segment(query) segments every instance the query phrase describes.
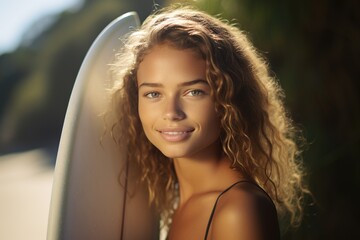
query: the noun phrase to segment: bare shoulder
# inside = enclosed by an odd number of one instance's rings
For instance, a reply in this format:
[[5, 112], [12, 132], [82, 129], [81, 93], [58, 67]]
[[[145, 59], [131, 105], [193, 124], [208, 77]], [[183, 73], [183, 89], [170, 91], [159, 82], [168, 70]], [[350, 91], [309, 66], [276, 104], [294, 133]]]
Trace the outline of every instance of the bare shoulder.
[[216, 208], [210, 232], [210, 239], [226, 239], [230, 240], [241, 239], [257, 240], [266, 239], [280, 239], [279, 233], [279, 229], [276, 210], [271, 200], [264, 191], [255, 185], [247, 182], [243, 182], [238, 184], [221, 196], [221, 197]]

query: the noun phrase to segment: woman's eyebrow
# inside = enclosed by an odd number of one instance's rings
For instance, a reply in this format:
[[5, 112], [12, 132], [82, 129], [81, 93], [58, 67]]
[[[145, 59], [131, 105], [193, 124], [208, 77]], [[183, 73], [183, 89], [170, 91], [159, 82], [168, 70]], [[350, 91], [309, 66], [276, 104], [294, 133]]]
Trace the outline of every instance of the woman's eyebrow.
[[159, 83], [151, 83], [143, 82], [145, 83], [141, 83], [138, 87], [138, 89], [141, 87], [145, 86], [150, 87], [163, 87], [163, 85]]
[[178, 86], [189, 86], [197, 84], [202, 84], [209, 85], [207, 81], [202, 79], [196, 79], [194, 80], [178, 84], [180, 85]]
[[[197, 84], [200, 84], [209, 85], [207, 81], [202, 79], [197, 79], [190, 81], [181, 83], [177, 85], [182, 87], [185, 86], [189, 86]], [[145, 83], [141, 83], [138, 87], [138, 90], [141, 87], [145, 86], [148, 87], [163, 87], [163, 84], [159, 83], [155, 83], [143, 82]]]

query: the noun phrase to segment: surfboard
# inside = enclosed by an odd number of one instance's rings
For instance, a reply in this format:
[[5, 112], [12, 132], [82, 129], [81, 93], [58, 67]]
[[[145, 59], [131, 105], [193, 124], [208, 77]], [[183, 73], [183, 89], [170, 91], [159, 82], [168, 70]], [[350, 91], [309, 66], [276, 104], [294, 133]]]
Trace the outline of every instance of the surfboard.
[[[56, 161], [49, 216], [47, 236], [47, 240], [82, 239], [93, 240], [106, 239], [122, 239], [126, 240], [159, 239], [159, 219], [148, 203], [146, 188], [136, 183], [137, 169], [130, 165], [128, 178], [121, 173], [125, 165], [125, 149], [120, 150], [111, 139], [100, 140], [104, 132], [104, 120], [99, 116], [104, 110], [106, 106], [107, 93], [106, 89], [111, 81], [109, 70], [109, 65], [114, 59], [116, 51], [122, 46], [121, 38], [135, 28], [139, 27], [140, 22], [136, 12], [129, 12], [112, 21], [99, 35], [92, 44], [84, 59], [74, 84], [65, 118]], [[127, 178], [127, 190], [124, 188]]]

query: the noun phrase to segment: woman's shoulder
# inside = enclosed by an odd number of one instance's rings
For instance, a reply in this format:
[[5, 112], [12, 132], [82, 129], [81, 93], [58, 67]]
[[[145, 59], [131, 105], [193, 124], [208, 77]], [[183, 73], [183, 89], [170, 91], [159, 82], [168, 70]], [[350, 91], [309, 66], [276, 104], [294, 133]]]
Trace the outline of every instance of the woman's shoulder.
[[271, 199], [261, 188], [254, 184], [249, 182], [240, 182], [235, 185], [219, 198], [218, 204], [215, 211], [212, 226], [211, 235], [213, 239], [266, 239], [279, 239], [279, 229], [276, 209]]

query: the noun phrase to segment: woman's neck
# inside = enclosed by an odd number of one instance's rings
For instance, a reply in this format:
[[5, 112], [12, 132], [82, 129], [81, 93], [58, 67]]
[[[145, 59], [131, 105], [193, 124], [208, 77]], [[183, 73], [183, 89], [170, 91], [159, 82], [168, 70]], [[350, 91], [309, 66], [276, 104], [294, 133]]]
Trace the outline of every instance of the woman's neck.
[[220, 153], [219, 149], [211, 148], [200, 152], [194, 156], [186, 158], [178, 158], [174, 159], [174, 165], [179, 184], [180, 198], [179, 206], [187, 202], [193, 196], [215, 191], [221, 191], [225, 187], [238, 180], [241, 179], [240, 174], [230, 168], [231, 163], [224, 155]]

